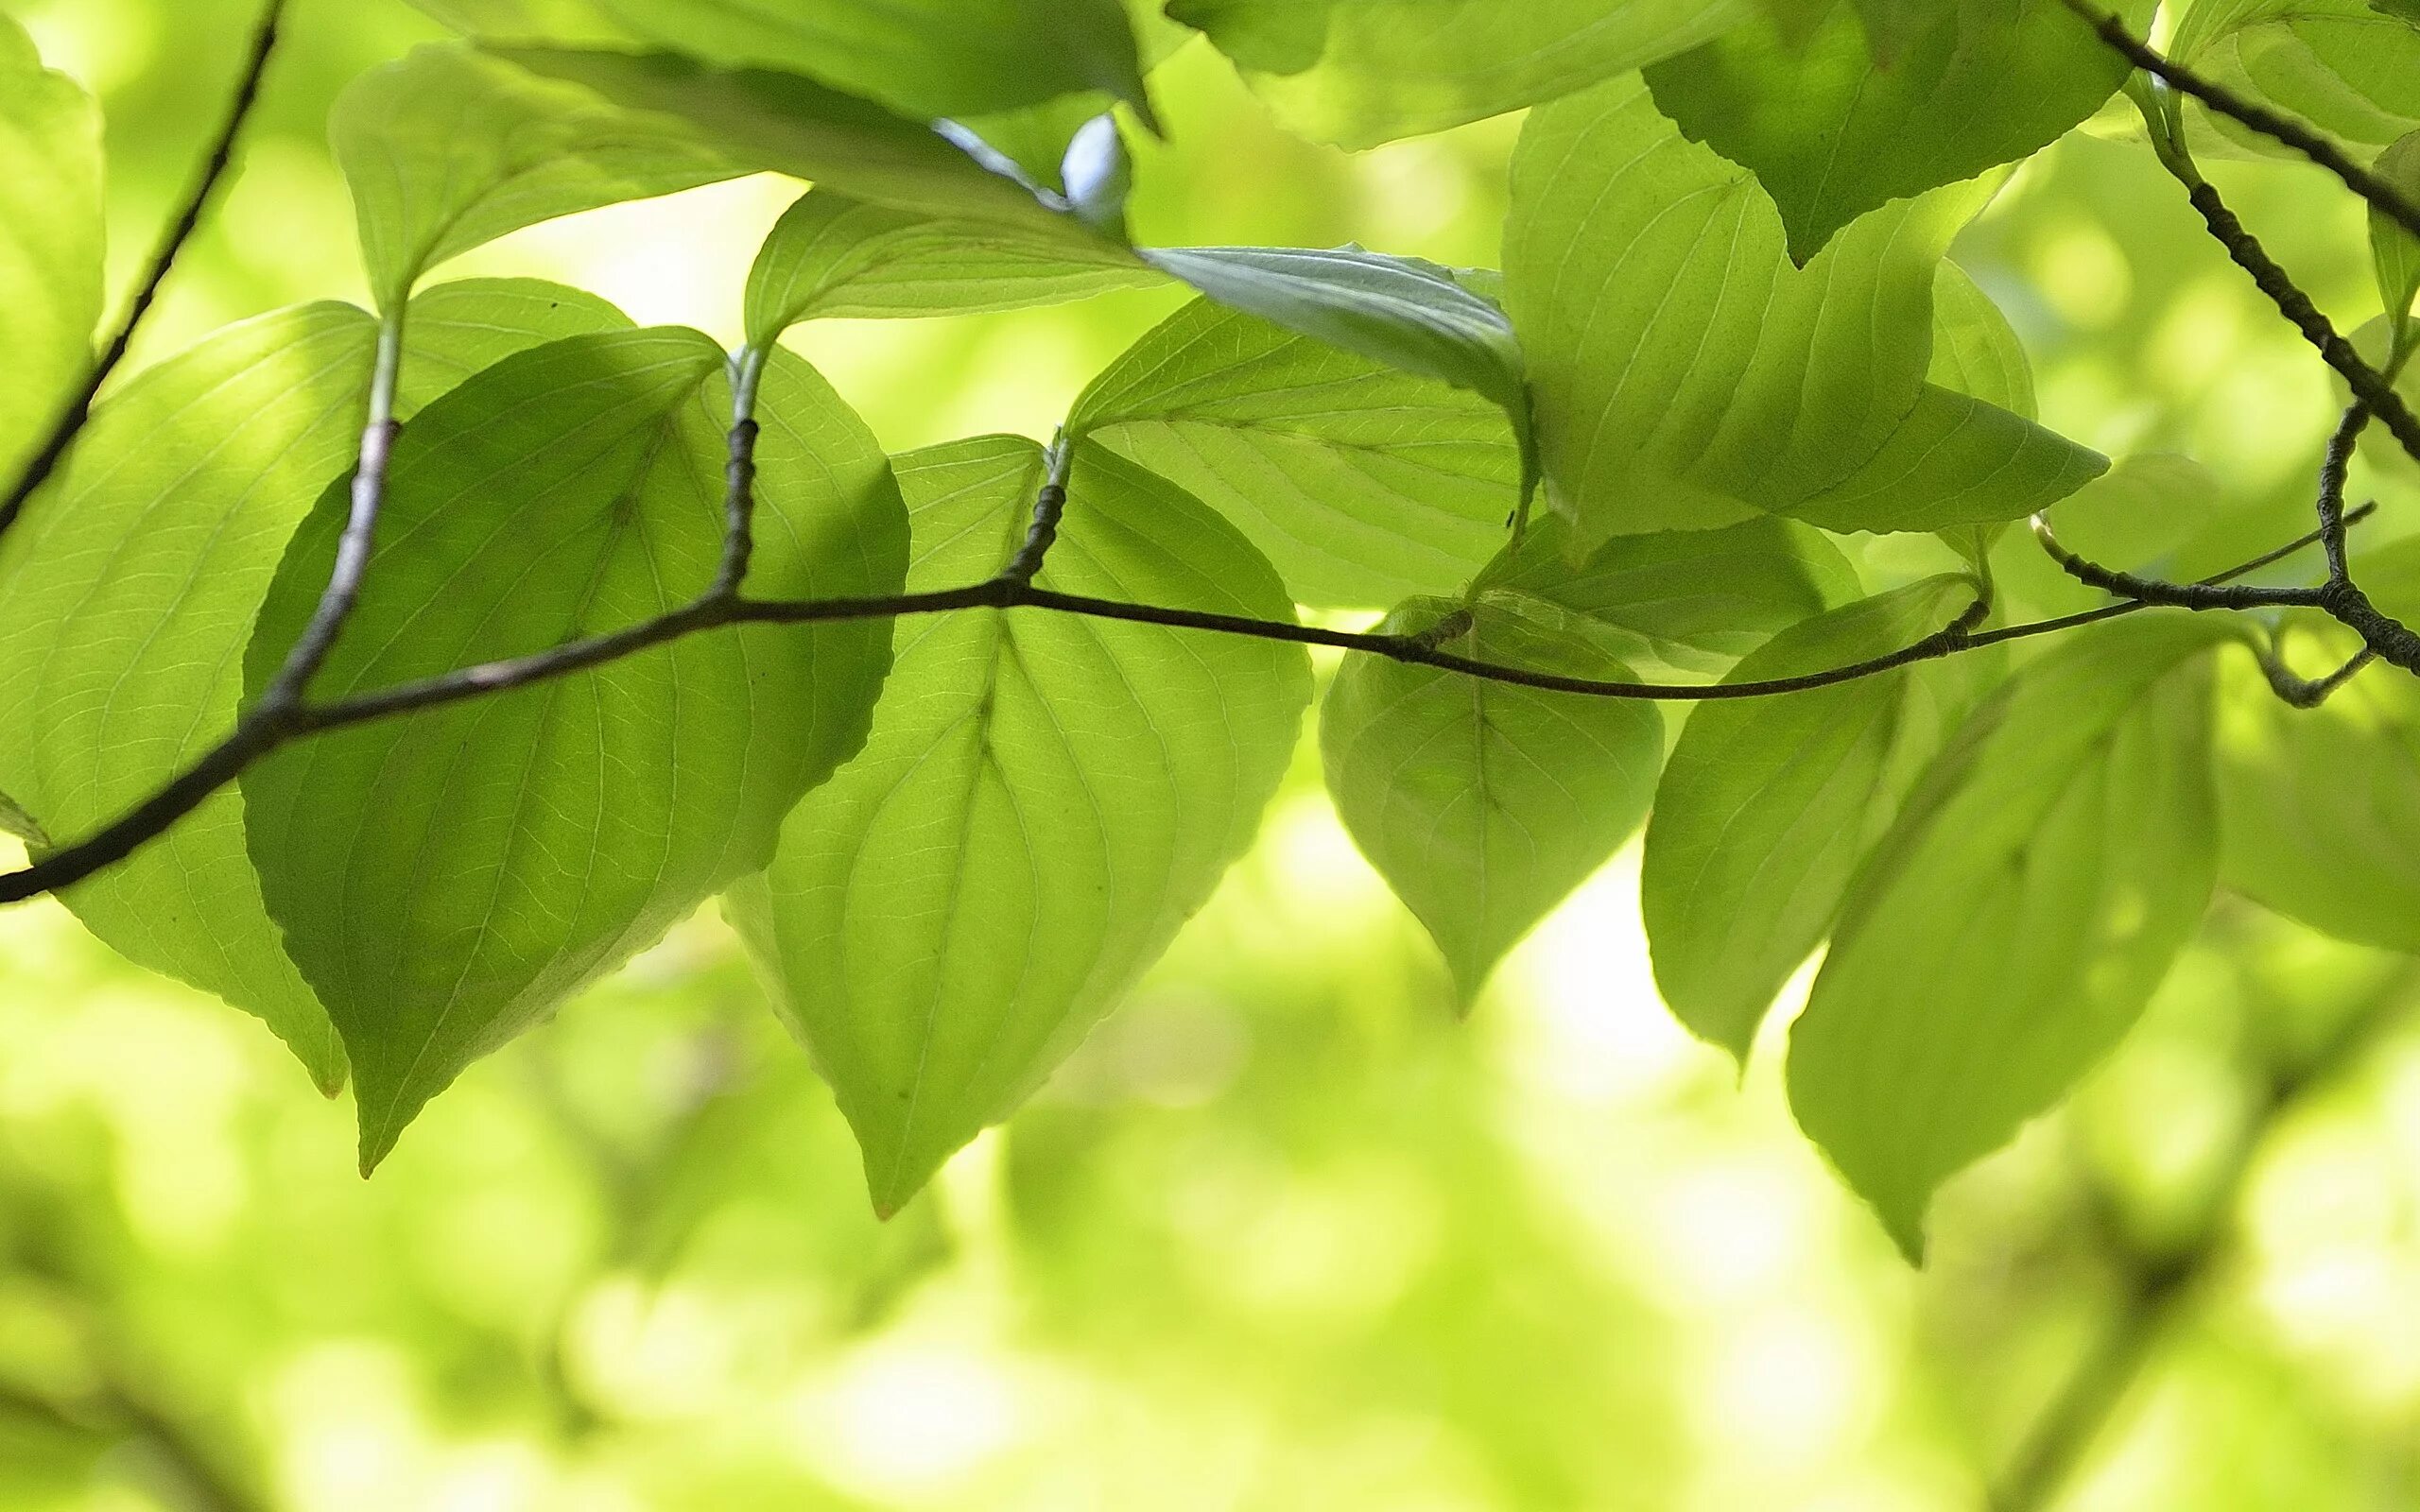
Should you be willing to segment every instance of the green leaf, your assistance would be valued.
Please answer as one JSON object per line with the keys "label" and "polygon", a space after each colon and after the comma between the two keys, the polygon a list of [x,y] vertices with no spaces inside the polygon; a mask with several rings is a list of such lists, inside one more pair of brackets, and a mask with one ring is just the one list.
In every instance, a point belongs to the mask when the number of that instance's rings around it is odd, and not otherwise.
{"label": "green leaf", "polygon": [[1014,176],[1005,160],[991,166],[940,132],[868,100],[835,91],[798,76],[757,70],[718,70],[675,55],[498,46],[490,50],[542,77],[576,83],[629,111],[680,117],[734,164],[802,178],[860,200],[942,220],[971,220],[1016,227],[1088,256],[1097,254],[1105,238]]}
{"label": "green leaf", "polygon": [[1935,282],[1933,347],[1927,383],[1983,402],[2031,421],[2037,417],[2037,399],[2030,358],[2010,321],[1974,279],[1954,262],[1942,262]]}
{"label": "green leaf", "polygon": [[[769,861],[782,816],[860,745],[889,662],[889,626],[873,622],[716,632],[514,692],[325,734],[264,760],[242,779],[250,852],[289,953],[341,1033],[354,1071],[364,1170],[375,1166],[421,1107],[466,1067],[640,949],[717,890]],[[683,605],[711,582],[720,554],[727,394],[723,352],[696,332],[659,330],[579,335],[508,358],[425,409],[394,451],[385,520],[359,606],[319,685],[322,697],[337,698],[636,624]],[[755,593],[802,597],[895,593],[905,572],[906,523],[885,457],[860,422],[800,360],[777,353],[763,379]],[[342,489],[326,494],[289,549],[244,662],[248,687],[263,686],[311,613],[345,514]]]}
{"label": "green leaf", "polygon": [[[2370,232],[2378,284],[2399,353],[2420,340],[2420,320],[2415,320],[2413,306],[2420,294],[2420,239],[2374,206],[2369,213]],[[2420,203],[2420,130],[2400,138],[2378,158],[2373,171],[2398,188],[2414,203]]]}
{"label": "green leaf", "polygon": [[[2420,128],[2420,25],[2364,0],[2201,0],[2184,14],[2169,51],[2223,86],[2273,104],[2348,142],[2382,146]],[[2221,117],[2208,115],[2217,129],[2238,144],[2263,154],[2290,154],[2290,149]]]}
{"label": "green leaf", "polygon": [[[1676,1017],[1695,1034],[1744,1059],[1776,993],[1833,927],[1858,866],[1896,817],[1909,790],[1999,668],[1991,656],[1972,652],[1806,693],[1705,704],[1693,712],[1665,770],[1647,833],[1640,900],[1659,989]],[[1786,629],[1738,665],[1731,681],[1769,680],[1843,667],[1898,651],[1944,628],[1973,602],[1976,589],[1962,577],[1936,577]]]}
{"label": "green leaf", "polygon": [[[1889,58],[1868,39],[1862,6],[1837,5],[1805,46],[1794,46],[1772,20],[1761,17],[1648,71],[1656,102],[1689,135],[1754,171],[1781,212],[1792,257],[1802,265],[1857,217],[1893,199],[1919,195],[2031,155],[2094,113],[2121,86],[2130,67],[2060,0],[1936,0]],[[2120,7],[2132,23],[2149,15],[2147,0]]]}
{"label": "green leaf", "polygon": [[[2420,952],[2420,683],[2394,669],[2380,666],[2357,677],[2316,710],[2294,710],[2277,698],[2248,659],[2230,659],[2221,686],[2218,766],[2223,879],[2230,887],[2278,912],[2342,939],[2397,951]],[[2420,541],[2408,539],[2359,558],[2355,575],[2381,609],[2401,618],[2420,618]],[[2357,639],[2323,620],[2312,637],[2325,652],[2309,660],[2339,664],[2360,647]]]}
{"label": "green leaf", "polygon": [[333,148],[353,192],[365,258],[380,308],[393,308],[431,266],[513,231],[566,215],[728,179],[742,171],[676,123],[605,109],[581,91],[536,78],[498,60],[457,44],[433,44],[362,76],[338,99],[329,117]]}
{"label": "green leaf", "polygon": [[1348,248],[1332,250],[1283,248],[1205,248],[1144,251],[1144,259],[1219,302],[1380,363],[1472,390],[1502,405],[1520,426],[1528,411],[1521,348],[1503,311],[1435,265]]}
{"label": "green leaf", "polygon": [[1520,455],[1500,409],[1477,396],[1203,300],[1186,307],[1146,336],[1095,381],[1074,408],[1071,429],[1176,483],[1219,510],[1275,563],[1296,601],[1322,606],[1381,607],[1413,594],[1457,593],[1497,551],[1518,500]]}
{"label": "green leaf", "polygon": [[[902,624],[897,679],[915,695],[885,700],[865,752],[791,816],[770,871],[735,890],[729,905],[785,1016],[808,1045],[857,1134],[875,1207],[895,1212],[955,1149],[1010,1113],[1115,1005],[1246,848],[1289,762],[1312,684],[1305,654],[1292,646],[1022,610],[980,611]],[[1166,606],[1290,619],[1290,606],[1274,574],[1240,537],[1194,499],[1112,454],[1079,447],[1063,534],[1040,575],[1043,587]],[[1044,474],[1040,451],[1022,439],[991,437],[911,455],[897,464],[915,516],[914,589],[958,587],[996,574],[1022,541]]]}
{"label": "green leaf", "polygon": [[1206,31],[1294,130],[1355,148],[1445,129],[1559,97],[1704,42],[1752,13],[1746,0],[1525,0],[1514,6],[1499,0],[1169,0],[1170,17]]}
{"label": "green leaf", "polygon": [[0,833],[6,833],[32,847],[44,848],[51,846],[53,841],[40,822],[19,803],[5,793],[0,793]]}
{"label": "green leaf", "polygon": [[1567,526],[1560,520],[1540,521],[1484,571],[1478,585],[1547,600],[1610,632],[1610,644],[1627,664],[1645,658],[1683,672],[1718,673],[1779,631],[1859,595],[1856,570],[1836,545],[1813,529],[1780,521],[1757,520],[1721,530],[1671,532],[1615,538],[1576,566],[1570,561]]}
{"label": "green leaf", "polygon": [[57,420],[70,391],[84,378],[94,359],[93,339],[104,301],[101,120],[97,105],[67,77],[43,69],[30,41],[13,20],[0,14],[0,351],[7,353],[5,374],[0,374],[0,489],[10,487]]}
{"label": "green leaf", "polygon": [[1879,452],[1852,475],[1788,507],[1788,515],[1833,531],[1935,531],[2023,519],[2066,499],[2108,471],[2108,459],[2009,411],[1927,383],[1913,408]]}
{"label": "green leaf", "polygon": [[1863,217],[1803,270],[1789,265],[1780,223],[1750,175],[1681,136],[1632,77],[1534,112],[1516,157],[1507,266],[1509,304],[1527,353],[1551,499],[1587,547],[1616,534],[1716,527],[1771,512],[1841,529],[1922,529],[2027,514],[2095,473],[2100,460],[2014,415],[1926,384],[1932,361],[1935,284],[1944,248],[1984,198],[1983,186],[1962,184]]}
{"label": "green leaf", "polygon": [[562,44],[631,44],[638,39],[606,14],[598,0],[410,0],[414,6],[456,30],[472,36],[509,41],[543,41]]}
{"label": "green leaf", "polygon": [[724,66],[777,69],[808,76],[836,90],[880,101],[906,115],[927,120],[1006,111],[1095,90],[1150,112],[1136,38],[1119,0],[820,0],[810,5],[768,6],[744,0],[599,0],[617,20],[659,45]]}
{"label": "green leaf", "polygon": [[[64,839],[92,831],[143,799],[233,728],[242,693],[242,653],[293,530],[354,456],[376,335],[372,320],[354,307],[322,303],[242,323],[139,375],[101,404],[61,480],[0,545],[0,782]],[[222,790],[158,841],[63,896],[93,933],[131,960],[216,994],[269,1024],[330,1092],[343,1082],[344,1057],[323,1011],[284,954],[245,850],[243,799]],[[402,388],[406,399],[425,399],[471,365],[577,331],[627,322],[608,305],[558,286],[521,280],[443,284],[415,300]]]}
{"label": "green leaf", "polygon": [[1806,1010],[1792,1030],[1788,1086],[1797,1118],[1912,1260],[1921,1256],[1923,1212],[1936,1185],[2050,1107],[2125,1034],[2202,917],[2217,875],[2217,820],[2210,779],[2210,649],[2235,631],[2202,618],[2149,616],[2088,630],[2030,664],[1967,722],[1858,876]]}
{"label": "green leaf", "polygon": [[826,189],[805,195],[782,217],[761,250],[749,279],[747,321],[751,345],[767,346],[785,329],[807,319],[911,318],[1022,308],[1080,299],[1103,291],[1160,283],[1162,277],[1123,248],[1105,241],[1091,247],[1030,233],[1019,226],[947,220],[856,201]]}
{"label": "green leaf", "polygon": [[[1645,816],[1664,748],[1664,720],[1648,702],[1540,691],[1369,657],[1349,661],[1338,674],[1322,712],[1321,732],[1328,787],[1344,824],[1366,855],[1426,927],[1443,954],[1465,1002],[1474,1000],[1503,955],[1618,849]],[[1440,647],[1467,657],[1554,674],[1610,679],[1628,675],[1564,610],[1512,593],[1490,593],[1470,604],[1468,621]],[[1425,598],[1404,605],[1385,624],[1395,634],[1425,634],[1449,628],[1461,605]]]}

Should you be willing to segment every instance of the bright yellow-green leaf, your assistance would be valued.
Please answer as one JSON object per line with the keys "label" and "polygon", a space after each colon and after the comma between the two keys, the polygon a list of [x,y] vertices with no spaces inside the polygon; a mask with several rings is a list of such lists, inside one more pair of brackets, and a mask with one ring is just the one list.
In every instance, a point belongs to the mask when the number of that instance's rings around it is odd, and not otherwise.
{"label": "bright yellow-green leaf", "polygon": [[65,76],[43,69],[30,41],[13,20],[0,14],[0,490],[11,487],[94,360],[93,343],[103,302],[103,224],[100,113],[95,102]]}
{"label": "bright yellow-green leaf", "polygon": [[[1503,955],[1619,848],[1646,816],[1664,748],[1664,723],[1655,707],[1645,702],[1539,691],[1366,656],[1340,669],[1322,713],[1321,733],[1328,788],[1356,842],[1437,941],[1466,1004],[1475,998]],[[1564,676],[1619,680],[1627,675],[1565,610],[1511,593],[1481,595],[1441,647],[1475,659]],[[1424,598],[1399,608],[1385,627],[1395,633],[1428,634],[1461,616],[1456,603]]]}
{"label": "bright yellow-green leaf", "polygon": [[[858,1135],[874,1205],[893,1212],[981,1128],[1007,1117],[1115,1005],[1245,850],[1290,759],[1312,684],[1299,647],[1019,610],[972,612],[903,624],[894,687],[863,754],[797,808],[770,871],[734,892],[730,910],[771,985],[777,1005],[812,1052]],[[1076,455],[1063,530],[1038,580],[1046,589],[1283,620],[1291,610],[1274,573],[1229,525],[1177,489],[1109,453],[1083,446]],[[990,437],[911,455],[898,464],[914,513],[916,590],[961,586],[998,572],[1024,540],[1045,468],[1031,441]]]}
{"label": "bright yellow-green leaf", "polygon": [[2079,634],[2030,664],[1966,722],[1858,875],[1806,1009],[1792,1030],[1788,1080],[1795,1116],[1912,1259],[1922,1256],[1924,1212],[1937,1185],[2051,1106],[2126,1033],[2204,912],[2218,871],[2217,818],[2210,777],[2211,649],[2235,632],[2225,623],[2180,615],[2139,617]]}

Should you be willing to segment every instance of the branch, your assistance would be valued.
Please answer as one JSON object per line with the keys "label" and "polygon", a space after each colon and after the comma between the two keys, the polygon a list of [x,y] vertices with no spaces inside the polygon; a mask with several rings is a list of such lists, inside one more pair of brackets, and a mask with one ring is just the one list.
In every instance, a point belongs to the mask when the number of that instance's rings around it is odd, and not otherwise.
{"label": "branch", "polygon": [[[1342,631],[1294,623],[1118,602],[1041,589],[1003,576],[957,589],[874,598],[793,601],[753,600],[712,590],[681,610],[629,628],[326,704],[257,708],[226,738],[145,802],[82,841],[49,852],[29,867],[0,876],[0,904],[16,902],[83,881],[146,845],[269,752],[299,739],[528,686],[602,665],[700,633],[744,624],[798,626],[909,617],[971,610],[1035,609],[1099,619],[1341,649],[1511,685],[1582,696],[1655,701],[1703,702],[1783,696],[1838,685],[1930,660],[2097,623],[2153,606],[2135,601],[2066,617],[1987,630],[1978,629],[1985,607],[1979,603],[1944,629],[1894,653],[1841,668],[1789,679],[1726,684],[1665,684],[1575,679],[1487,662],[1440,650],[1424,637]],[[2218,584],[2257,570],[2318,541],[2314,532],[2208,580]],[[2370,512],[2366,506],[2347,518],[2354,524]],[[1037,516],[1056,511],[1038,501]]]}
{"label": "branch", "polygon": [[2237,611],[2273,607],[2319,608],[2322,592],[2311,589],[2272,588],[2254,585],[2201,583],[2177,584],[2106,568],[2068,551],[2057,541],[2045,513],[2031,516],[2031,528],[2041,547],[2061,569],[2085,585],[2148,605],[2172,607],[2196,611],[2227,610]]}
{"label": "branch", "polygon": [[99,391],[122,361],[183,247],[192,237],[216,192],[231,170],[237,138],[257,101],[266,69],[277,47],[286,0],[268,0],[231,106],[199,175],[134,293],[128,311],[109,345],[69,402],[52,430],[0,505],[0,534],[5,534],[17,521],[28,500],[53,474],[88,421]]}
{"label": "branch", "polygon": [[2070,9],[2086,21],[2108,45],[2138,68],[2242,126],[2289,146],[2333,174],[2357,195],[2416,236],[2420,236],[2420,206],[2394,184],[2351,159],[2323,133],[2292,116],[2247,98],[2166,56],[2131,33],[2118,15],[2098,11],[2085,0],[2065,0]]}

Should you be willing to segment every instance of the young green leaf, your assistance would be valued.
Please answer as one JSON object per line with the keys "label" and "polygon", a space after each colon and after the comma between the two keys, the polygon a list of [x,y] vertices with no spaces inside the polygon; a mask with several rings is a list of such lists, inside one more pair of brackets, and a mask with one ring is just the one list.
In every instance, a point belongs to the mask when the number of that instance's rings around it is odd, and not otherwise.
{"label": "young green leaf", "polygon": [[46,831],[33,816],[6,793],[0,793],[0,833],[6,833],[32,847],[47,847],[53,843]]}
{"label": "young green leaf", "polygon": [[1933,348],[1927,380],[1929,385],[1976,399],[2031,421],[2037,417],[2036,392],[2030,358],[2007,317],[1964,269],[1945,260],[1940,266],[1935,281]]}
{"label": "young green leaf", "polygon": [[598,0],[621,23],[659,45],[724,66],[777,69],[808,76],[836,90],[879,101],[903,114],[924,120],[1003,112],[1078,93],[1101,92],[1146,113],[1150,111],[1136,40],[1121,0],[821,0],[813,5],[768,6],[735,0]]}
{"label": "young green leaf", "polygon": [[1203,300],[1187,306],[1146,336],[1095,381],[1076,406],[1069,427],[1170,480],[1217,508],[1273,561],[1296,601],[1322,606],[1381,607],[1413,594],[1459,592],[1499,547],[1518,501],[1519,454],[1502,411],[1473,394]]}
{"label": "young green leaf", "polygon": [[366,263],[380,308],[392,308],[438,263],[527,225],[622,201],[648,198],[733,177],[742,170],[675,122],[639,117],[603,107],[581,91],[547,81],[460,44],[432,44],[359,77],[338,99],[329,118],[333,149],[353,191]]}
{"label": "young green leaf", "polygon": [[1858,875],[1806,1012],[1792,1030],[1788,1079],[1795,1115],[1911,1259],[1922,1256],[1924,1210],[1938,1184],[2052,1105],[2123,1036],[2202,918],[2217,876],[2217,821],[2210,775],[2210,650],[2235,631],[2202,618],[2149,616],[2092,629],[2030,664],[1965,724]]}
{"label": "young green leaf", "polygon": [[[1781,212],[1792,258],[1803,266],[1850,221],[1893,199],[1921,194],[2029,156],[2093,114],[2121,85],[2130,67],[2060,0],[1936,0],[1889,56],[1869,38],[1863,6],[1838,5],[1804,45],[1795,45],[1772,20],[1759,17],[1647,72],[1657,104],[1685,133],[1754,171]],[[2132,24],[2148,17],[2150,0],[2133,0],[2118,8]]]}
{"label": "young green leaf", "polygon": [[[454,1077],[769,855],[782,816],[860,745],[889,662],[889,627],[862,622],[804,630],[764,627],[702,636],[514,693],[326,734],[271,756],[242,778],[250,852],[290,955],[341,1033],[354,1071],[364,1170],[378,1163],[420,1108]],[[320,682],[337,697],[622,627],[674,609],[708,586],[721,552],[727,392],[723,352],[696,332],[653,330],[577,336],[508,358],[426,408],[406,431],[392,460],[385,520],[360,604]],[[798,359],[777,354],[763,379],[755,592],[778,597],[896,593],[905,571],[906,523],[885,457],[858,420]],[[340,488],[328,493],[288,550],[244,662],[248,687],[264,686],[312,611],[346,511]]]}
{"label": "young green leaf", "polygon": [[1632,77],[1534,112],[1516,155],[1507,267],[1509,303],[1527,355],[1552,500],[1587,547],[1617,534],[1724,525],[1762,513],[1789,514],[1835,529],[1904,530],[2022,516],[2095,474],[2100,460],[2013,414],[1926,384],[1933,348],[1934,289],[1943,249],[1983,199],[1982,186],[1960,184],[1864,217],[1802,270],[1789,264],[1780,222],[1749,174],[1683,138]]}
{"label": "young green leaf", "polygon": [[[138,376],[101,404],[55,493],[33,507],[0,552],[0,781],[64,840],[99,827],[150,794],[232,728],[241,700],[243,649],[293,530],[351,461],[360,433],[375,334],[372,320],[354,307],[322,303],[238,325]],[[245,850],[243,798],[231,789],[215,796],[155,844],[66,893],[64,902],[96,936],[133,961],[212,992],[268,1023],[328,1091],[342,1084],[345,1059],[328,1019],[284,954]],[[402,387],[407,402],[425,402],[470,367],[561,335],[627,322],[608,305],[557,285],[512,280],[443,284],[416,299]]]}
{"label": "young green leaf", "polygon": [[1627,662],[1642,656],[1682,672],[1720,672],[1781,630],[1859,595],[1857,573],[1841,550],[1818,531],[1785,522],[1760,519],[1724,529],[1616,537],[1576,566],[1570,559],[1567,526],[1559,518],[1540,521],[1485,569],[1478,584],[1550,602],[1610,632],[1616,651]]}
{"label": "young green leaf", "polygon": [[1503,311],[1433,264],[1359,250],[1236,247],[1148,250],[1144,259],[1219,302],[1380,363],[1474,391],[1503,406],[1525,430],[1527,401],[1521,348]]}
{"label": "young green leaf", "polygon": [[984,162],[943,134],[872,102],[786,73],[712,68],[676,55],[496,46],[490,50],[539,76],[578,84],[626,110],[680,118],[733,163],[804,179],[860,200],[942,220],[970,220],[1011,226],[1082,256],[1098,255],[1104,238],[1060,205],[1045,201],[1028,183]]}
{"label": "young green leaf", "polygon": [[1445,129],[1559,97],[1709,40],[1751,13],[1747,0],[1523,0],[1515,6],[1500,0],[1170,0],[1168,15],[1201,30],[1240,67],[1288,125],[1303,133],[1356,148]]}
{"label": "young green leaf", "polygon": [[[2227,87],[2301,116],[2325,132],[2358,143],[2382,146],[2420,128],[2420,23],[2400,0],[2206,0],[2186,10],[2169,48],[2170,55]],[[2205,117],[2236,144],[2263,154],[2288,154],[2278,144],[2213,112]]]}
{"label": "young green leaf", "polygon": [[1125,248],[1106,240],[1091,245],[1032,234],[1019,226],[947,220],[856,201],[826,189],[805,195],[781,218],[757,256],[746,292],[750,344],[766,347],[786,329],[807,319],[911,318],[1012,309],[1076,300],[1109,290],[1160,283],[1163,277]]}
{"label": "young green leaf", "polygon": [[[1370,657],[1346,662],[1322,712],[1321,736],[1328,786],[1346,829],[1439,944],[1465,1002],[1474,1000],[1502,956],[1618,848],[1645,816],[1664,748],[1664,720],[1649,703],[1538,691]],[[1451,631],[1441,646],[1470,657],[1563,675],[1619,679],[1626,672],[1566,612],[1542,602],[1495,592],[1462,606],[1444,600],[1415,600],[1392,614],[1385,627],[1403,635]]]}
{"label": "young green leaf", "polygon": [[[1011,1111],[1112,1007],[1245,849],[1291,757],[1312,683],[1300,648],[1022,610],[969,613],[902,625],[897,677],[913,695],[886,700],[866,751],[791,816],[770,871],[735,890],[729,907],[786,1018],[810,1048],[859,1137],[873,1203],[887,1214],[906,1203],[952,1152]],[[1080,446],[1062,535],[1040,574],[1045,588],[1284,620],[1292,610],[1273,572],[1230,526],[1180,490],[1110,453]],[[1045,468],[1032,442],[991,437],[912,455],[898,464],[915,516],[914,589],[959,587],[999,572],[1024,540]]]}
{"label": "young green leaf", "polygon": [[[2420,299],[2420,240],[2375,206],[2369,212],[2370,232],[2378,284],[2393,333],[2394,348],[2399,354],[2420,343],[2420,318],[2413,313],[2414,299]],[[2420,130],[2398,139],[2376,162],[2374,172],[2401,190],[2413,203],[2420,203]]]}
{"label": "young green leaf", "polygon": [[31,454],[57,421],[70,390],[86,376],[104,298],[101,122],[97,105],[67,77],[43,69],[31,43],[15,21],[0,14],[0,351],[8,354],[0,378],[0,490],[13,485]]}
{"label": "young green leaf", "polygon": [[[1908,791],[1999,668],[1996,659],[1980,654],[1910,666],[1840,685],[1789,696],[1706,704],[1693,713],[1667,765],[1647,832],[1640,899],[1659,989],[1674,1015],[1696,1035],[1744,1059],[1776,993],[1833,927],[1856,868],[1897,816]],[[1936,577],[1783,630],[1738,665],[1735,680],[1762,680],[1813,673],[1885,656],[1939,631],[1974,602],[1975,586],[1962,577]]]}

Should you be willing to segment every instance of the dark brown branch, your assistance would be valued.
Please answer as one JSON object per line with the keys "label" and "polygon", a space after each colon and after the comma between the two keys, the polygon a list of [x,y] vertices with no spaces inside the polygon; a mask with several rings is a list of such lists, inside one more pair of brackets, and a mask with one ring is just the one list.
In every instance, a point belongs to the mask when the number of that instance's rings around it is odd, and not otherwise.
{"label": "dark brown branch", "polygon": [[240,131],[256,105],[266,70],[277,47],[286,0],[268,0],[255,31],[246,63],[230,108],[201,170],[133,295],[126,314],[105,350],[62,411],[54,427],[0,504],[0,535],[13,526],[31,496],[52,476],[89,421],[99,391],[123,360],[184,246],[190,241],[215,195],[230,173]]}
{"label": "dark brown branch", "polygon": [[2325,551],[2329,581],[2340,582],[2350,580],[2344,497],[2350,464],[2360,437],[2374,417],[2366,404],[2358,402],[2347,410],[2337,432],[2331,437],[2323,465],[2317,505],[2321,541]]}
{"label": "dark brown branch", "polygon": [[2258,662],[2274,695],[2290,707],[2306,710],[2318,708],[2345,684],[2376,662],[2377,654],[2365,646],[2337,670],[2319,679],[2305,679],[2291,670],[2273,647],[2262,649],[2258,654]]}
{"label": "dark brown branch", "polygon": [[2119,17],[2098,10],[2085,0],[2066,0],[2069,8],[2094,27],[2103,41],[2136,67],[2249,129],[2287,146],[2330,172],[2365,201],[2420,237],[2420,206],[2399,188],[2350,158],[2326,136],[2299,119],[2240,95],[2160,53],[2128,30]]}

